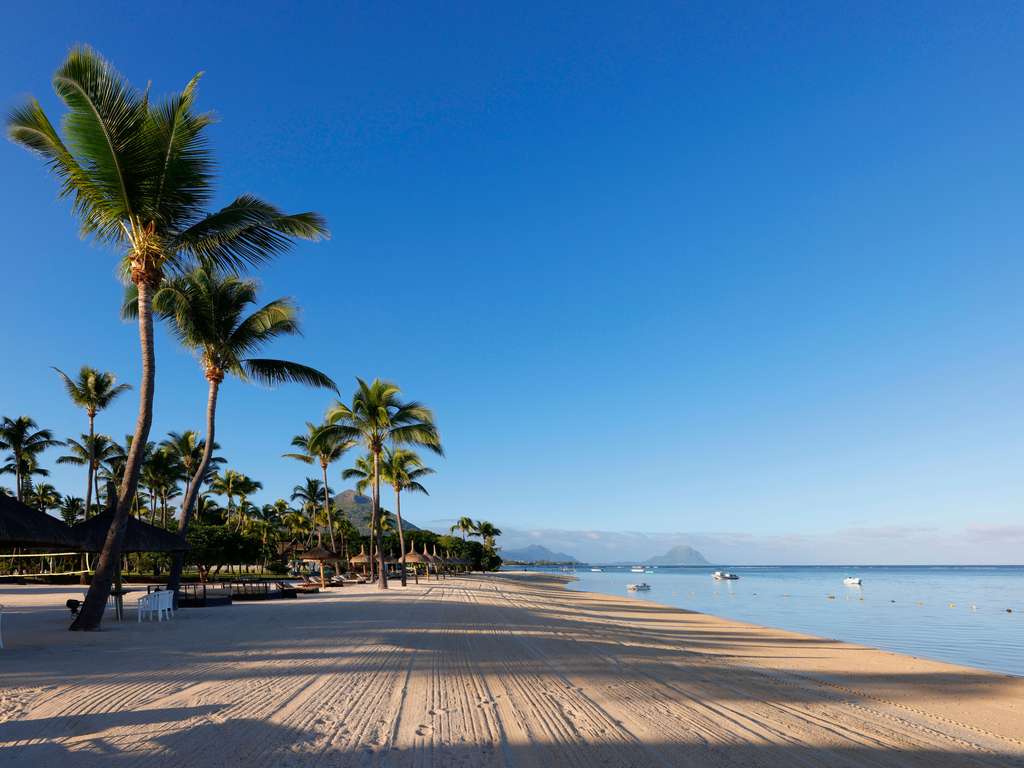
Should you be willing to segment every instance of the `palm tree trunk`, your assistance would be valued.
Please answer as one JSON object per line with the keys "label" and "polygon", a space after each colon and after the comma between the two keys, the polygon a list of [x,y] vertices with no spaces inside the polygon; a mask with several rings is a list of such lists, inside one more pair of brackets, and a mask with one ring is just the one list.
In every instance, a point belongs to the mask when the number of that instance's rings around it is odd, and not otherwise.
{"label": "palm tree trunk", "polygon": [[337,552],[330,510],[330,502],[328,486],[327,465],[321,462],[323,476],[324,496],[324,503],[325,517],[328,526],[332,552]]}
{"label": "palm tree trunk", "polygon": [[[87,465],[87,485],[85,497],[85,504],[84,519],[88,521],[91,503],[94,473],[94,466],[95,460],[94,449],[94,420],[95,416],[92,412],[88,413],[89,425],[89,435]],[[83,585],[87,584],[87,556],[84,552],[80,559],[80,568],[83,572],[80,576],[79,584]]]}
{"label": "palm tree trunk", "polygon": [[94,453],[94,414],[90,413],[88,416],[89,420],[89,444],[87,470],[87,485],[85,497],[85,518],[88,519],[91,502],[95,458]]}
{"label": "palm tree trunk", "polygon": [[[179,535],[182,540],[186,540],[189,525],[202,483],[212,457],[215,431],[217,401],[220,381],[216,377],[209,381],[206,421],[206,438],[203,455],[199,465],[189,484],[188,489],[182,503],[179,530]],[[184,551],[174,553],[167,588],[174,591],[176,602],[184,560]]]}
{"label": "palm tree trunk", "polygon": [[374,451],[373,506],[373,517],[377,550],[379,573],[378,589],[388,589],[385,559],[383,551],[383,532],[380,523],[380,476],[379,465],[380,455],[378,451]]}
{"label": "palm tree trunk", "polygon": [[151,427],[155,378],[155,360],[152,312],[152,287],[146,278],[137,279],[138,295],[138,316],[142,371],[139,393],[139,411],[131,447],[126,460],[123,480],[119,490],[114,518],[108,531],[96,565],[96,570],[80,612],[69,628],[73,631],[95,631],[100,627],[120,558],[122,543],[132,501],[135,497],[144,452]]}
{"label": "palm tree trunk", "polygon": [[23,484],[21,468],[21,459],[20,452],[15,452],[14,457],[16,481],[16,497],[19,502],[23,502]]}
{"label": "palm tree trunk", "polygon": [[396,501],[396,517],[401,556],[400,572],[401,584],[404,588],[407,584],[406,567],[406,554],[404,544],[404,539],[403,528],[400,505],[400,490],[397,486],[395,489]]}

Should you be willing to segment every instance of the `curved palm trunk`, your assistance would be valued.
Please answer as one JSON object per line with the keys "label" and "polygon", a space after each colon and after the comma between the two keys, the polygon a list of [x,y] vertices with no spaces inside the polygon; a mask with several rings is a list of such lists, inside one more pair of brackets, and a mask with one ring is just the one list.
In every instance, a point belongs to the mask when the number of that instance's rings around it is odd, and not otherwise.
{"label": "curved palm trunk", "polygon": [[[181,518],[178,533],[182,540],[186,539],[191,518],[196,505],[203,478],[207,471],[213,451],[217,402],[220,380],[214,379],[209,381],[206,421],[206,439],[203,455],[199,465],[189,484],[181,508]],[[184,551],[174,553],[167,588],[175,592],[176,602],[184,561]]]}
{"label": "curved palm trunk", "polygon": [[91,631],[99,629],[115,575],[119,568],[123,538],[132,502],[135,497],[145,447],[151,427],[155,377],[155,361],[152,313],[152,287],[145,279],[137,280],[138,294],[138,316],[142,371],[139,393],[139,410],[132,444],[126,460],[123,480],[119,489],[115,513],[96,564],[96,569],[83,605],[77,617],[69,628],[73,631]]}
{"label": "curved palm trunk", "polygon": [[373,520],[377,550],[377,560],[379,571],[378,589],[388,589],[385,558],[383,551],[383,534],[380,522],[380,481],[379,462],[380,456],[379,452],[374,451],[373,505]]}
{"label": "curved palm trunk", "polygon": [[400,571],[401,584],[403,587],[407,586],[406,563],[406,554],[404,544],[404,537],[403,528],[400,505],[400,488],[395,487],[397,529],[399,540],[401,556]]}

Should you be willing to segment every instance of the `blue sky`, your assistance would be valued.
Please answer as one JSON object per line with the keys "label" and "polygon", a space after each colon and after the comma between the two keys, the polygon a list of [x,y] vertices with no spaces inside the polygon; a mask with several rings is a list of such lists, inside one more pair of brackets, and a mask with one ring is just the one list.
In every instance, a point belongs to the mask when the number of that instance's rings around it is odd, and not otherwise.
{"label": "blue sky", "polygon": [[[1,30],[0,101],[7,107],[33,92],[53,115],[61,113],[48,79],[73,42],[90,42],[134,82],[164,94],[204,70],[199,103],[221,118],[211,135],[222,167],[219,204],[250,191],[291,210],[317,209],[330,220],[331,242],[302,246],[260,273],[265,296],[293,295],[303,308],[306,336],[272,350],[330,372],[349,396],[354,375],[388,377],[436,410],[448,450],[426,497],[402,505],[411,521],[433,525],[465,514],[494,520],[513,544],[561,531],[584,557],[608,547],[645,557],[668,540],[693,540],[736,560],[887,560],[1017,561],[1024,538],[1024,303],[1024,109],[1018,99],[1023,11],[1010,4],[646,4],[642,10],[622,4],[246,4],[245,9],[167,2],[20,7]],[[78,239],[76,226],[38,160],[9,144],[0,147],[4,333],[0,340],[0,415],[30,414],[63,437],[85,428],[48,366],[107,368],[131,383],[138,378],[136,329],[118,322],[114,255]],[[232,466],[263,481],[271,501],[302,480],[304,466],[279,458],[291,437],[329,405],[328,395],[293,387],[269,391],[232,382],[224,387],[218,437]],[[200,427],[206,390],[196,362],[160,334],[155,434]],[[99,429],[121,436],[132,427],[135,403],[127,397],[99,419]],[[80,493],[78,473],[55,467],[52,478],[63,491]],[[646,533],[641,545],[615,536],[625,530]]]}

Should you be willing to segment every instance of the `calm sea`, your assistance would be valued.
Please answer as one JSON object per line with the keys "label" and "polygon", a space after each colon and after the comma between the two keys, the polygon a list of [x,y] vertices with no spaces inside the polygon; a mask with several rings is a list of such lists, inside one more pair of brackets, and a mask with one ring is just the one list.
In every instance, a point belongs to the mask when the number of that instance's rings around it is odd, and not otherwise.
{"label": "calm sea", "polygon": [[[644,574],[632,573],[628,567],[605,566],[600,573],[581,566],[573,573],[578,579],[569,588],[633,597],[771,627],[775,627],[1024,677],[1024,566],[735,566],[728,569],[741,577],[738,581],[717,582],[710,577],[714,567],[660,567]],[[653,588],[647,593],[627,593],[626,584],[644,580]],[[862,587],[845,587],[842,578],[852,575],[862,577]],[[535,568],[539,570],[559,572],[560,568]]]}

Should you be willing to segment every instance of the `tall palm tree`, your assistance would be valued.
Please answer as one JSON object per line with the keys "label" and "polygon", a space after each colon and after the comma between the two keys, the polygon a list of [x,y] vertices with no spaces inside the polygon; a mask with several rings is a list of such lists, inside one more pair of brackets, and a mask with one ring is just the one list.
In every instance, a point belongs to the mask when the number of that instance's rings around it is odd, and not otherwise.
{"label": "tall palm tree", "polygon": [[464,542],[469,535],[474,535],[476,530],[474,521],[469,516],[465,516],[459,518],[454,525],[450,527],[450,532],[461,532]]}
{"label": "tall palm tree", "polygon": [[[116,384],[116,377],[113,373],[103,372],[88,366],[82,366],[75,380],[59,368],[53,368],[62,379],[66,390],[70,398],[75,405],[85,410],[88,418],[88,439],[85,444],[91,448],[95,431],[95,416],[101,411],[105,409],[119,396],[132,388],[127,384]],[[95,460],[89,455],[85,463],[87,467],[87,484],[85,498],[85,510],[90,509],[92,499],[93,475],[95,469]]]}
{"label": "tall palm tree", "polygon": [[434,473],[433,469],[424,465],[421,459],[415,452],[405,449],[386,449],[381,469],[382,477],[394,489],[396,506],[395,513],[401,558],[400,572],[402,586],[406,586],[406,556],[401,511],[401,495],[402,491],[417,492],[429,495],[426,489],[418,480]]}
{"label": "tall palm tree", "polygon": [[35,98],[8,114],[8,138],[41,156],[60,182],[60,195],[72,198],[72,210],[81,222],[81,233],[121,252],[121,274],[138,288],[138,320],[142,365],[134,448],[128,455],[114,520],[107,535],[85,603],[71,630],[97,630],[101,623],[137,482],[152,420],[155,368],[151,303],[167,272],[179,272],[198,262],[234,269],[263,261],[288,249],[296,238],[315,240],[327,235],[324,220],[314,213],[289,215],[250,195],[242,195],[214,214],[206,214],[213,195],[214,165],[204,134],[213,117],[193,110],[198,74],[182,90],[157,103],[131,85],[107,61],[89,47],[74,47],[53,77],[53,88],[66,106],[61,136]]}
{"label": "tall palm tree", "polygon": [[0,450],[10,450],[8,462],[0,469],[0,473],[14,474],[16,485],[15,490],[17,499],[23,502],[26,488],[26,477],[32,474],[47,475],[38,465],[38,455],[49,448],[64,445],[61,441],[54,439],[51,431],[47,429],[39,429],[37,423],[27,415],[14,419],[5,416],[0,423]]}
{"label": "tall palm tree", "polygon": [[420,445],[443,456],[443,451],[432,413],[426,406],[414,401],[405,403],[399,398],[400,390],[395,384],[377,379],[368,385],[363,379],[357,379],[357,388],[350,405],[338,402],[328,410],[327,422],[333,426],[341,440],[359,440],[373,457],[372,497],[373,503],[371,526],[376,534],[380,578],[378,582],[378,589],[387,589],[387,582],[381,531],[379,526],[380,506],[380,460],[386,445]]}
{"label": "tall palm tree", "polygon": [[[327,376],[314,368],[286,360],[251,357],[277,337],[299,335],[298,308],[289,298],[279,298],[256,309],[257,282],[200,267],[185,275],[165,282],[153,298],[153,308],[170,326],[172,332],[183,346],[196,353],[208,384],[206,415],[206,447],[181,508],[180,536],[186,536],[199,486],[209,464],[215,438],[216,410],[220,385],[229,373],[244,382],[255,382],[270,386],[291,382],[338,391],[335,383]],[[184,553],[175,553],[168,584],[169,589],[177,590],[184,559]],[[130,288],[124,307],[124,315],[131,316],[138,314],[139,292]]]}
{"label": "tall palm tree", "polygon": [[[334,430],[327,424],[315,425],[307,421],[307,434],[295,436],[291,442],[292,446],[300,449],[302,453],[285,453],[283,457],[295,459],[307,464],[318,463],[322,471],[324,494],[324,517],[327,521],[332,551],[338,552],[335,541],[328,488],[328,466],[337,461],[356,444],[353,440],[340,439]],[[342,533],[342,555],[347,559],[347,543]]]}

